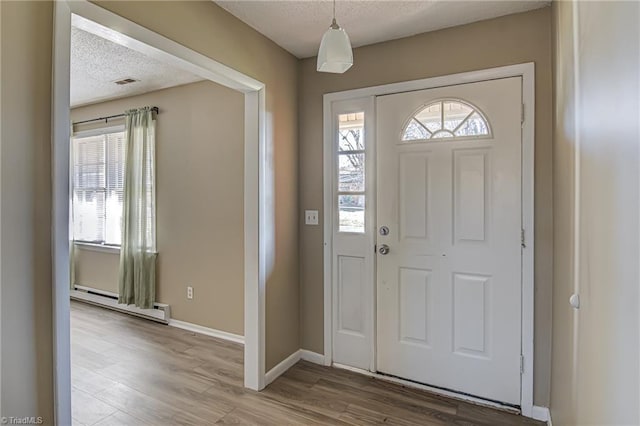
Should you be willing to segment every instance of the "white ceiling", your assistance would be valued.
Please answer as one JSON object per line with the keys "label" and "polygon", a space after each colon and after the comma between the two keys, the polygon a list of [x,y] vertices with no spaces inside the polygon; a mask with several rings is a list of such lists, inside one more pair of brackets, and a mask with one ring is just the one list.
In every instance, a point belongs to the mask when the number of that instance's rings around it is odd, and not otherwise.
{"label": "white ceiling", "polygon": [[[71,40],[71,79],[70,102],[72,107],[140,94],[152,91],[203,80],[202,78],[190,73],[167,65],[133,50],[117,44],[85,31],[72,27]],[[134,83],[120,86],[113,82],[127,78],[140,80]]]}
{"label": "white ceiling", "polygon": [[[550,4],[550,0],[503,0],[497,1],[475,0],[470,1],[448,0],[337,0],[336,12],[338,24],[347,31],[354,47],[371,44],[444,28],[544,7]],[[332,13],[332,0],[213,0],[219,5],[297,57],[302,58],[315,56],[322,36],[331,23]]]}

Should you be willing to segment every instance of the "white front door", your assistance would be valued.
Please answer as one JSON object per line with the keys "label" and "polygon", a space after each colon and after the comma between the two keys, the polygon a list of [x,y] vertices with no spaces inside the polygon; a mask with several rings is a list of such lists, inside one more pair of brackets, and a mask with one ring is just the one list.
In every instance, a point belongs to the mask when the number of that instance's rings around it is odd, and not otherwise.
{"label": "white front door", "polygon": [[[522,98],[521,77],[515,77],[377,97],[377,363],[379,372],[508,404],[520,405],[521,321],[521,112]],[[387,246],[388,254],[379,253]]]}

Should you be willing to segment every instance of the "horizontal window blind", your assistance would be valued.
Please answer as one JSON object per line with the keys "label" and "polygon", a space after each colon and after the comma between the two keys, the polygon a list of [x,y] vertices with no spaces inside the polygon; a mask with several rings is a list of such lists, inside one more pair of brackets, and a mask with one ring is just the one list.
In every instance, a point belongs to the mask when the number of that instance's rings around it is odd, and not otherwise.
{"label": "horizontal window blind", "polygon": [[73,138],[73,229],[75,241],[109,245],[121,245],[121,225],[123,201],[125,154],[125,136],[124,131],[116,131],[93,136]]}

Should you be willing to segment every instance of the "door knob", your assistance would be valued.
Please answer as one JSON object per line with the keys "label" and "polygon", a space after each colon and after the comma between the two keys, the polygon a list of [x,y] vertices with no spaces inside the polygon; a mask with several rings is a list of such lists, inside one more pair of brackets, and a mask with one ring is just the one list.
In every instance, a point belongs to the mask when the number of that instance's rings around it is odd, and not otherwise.
{"label": "door knob", "polygon": [[390,249],[388,245],[384,244],[382,244],[379,248],[378,252],[382,255],[387,255],[390,251]]}

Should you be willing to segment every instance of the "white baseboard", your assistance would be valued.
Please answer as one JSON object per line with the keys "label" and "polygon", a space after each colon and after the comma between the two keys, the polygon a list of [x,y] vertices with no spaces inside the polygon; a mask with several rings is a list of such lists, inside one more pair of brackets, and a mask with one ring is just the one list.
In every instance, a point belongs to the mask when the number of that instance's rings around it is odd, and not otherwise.
{"label": "white baseboard", "polygon": [[533,406],[532,411],[532,418],[536,420],[543,421],[547,422],[548,425],[551,425],[551,417],[549,408],[540,406]]}
{"label": "white baseboard", "polygon": [[324,355],[319,354],[308,350],[299,349],[288,357],[275,366],[265,374],[265,386],[271,383],[302,359],[320,365],[324,365]]}
{"label": "white baseboard", "polygon": [[169,319],[168,325],[178,328],[209,336],[238,343],[244,345],[245,340],[243,336],[223,331],[194,324],[174,319]]}
{"label": "white baseboard", "polygon": [[301,350],[297,350],[285,359],[268,371],[265,375],[265,387],[271,383],[284,373],[301,359]]}
{"label": "white baseboard", "polygon": [[318,354],[318,353],[303,349],[300,350],[301,356],[299,357],[303,360],[313,363],[321,365],[325,365],[325,358],[323,354]]}

